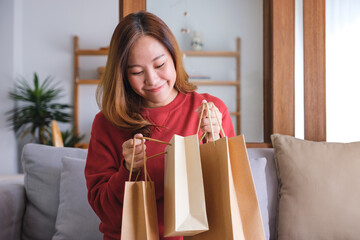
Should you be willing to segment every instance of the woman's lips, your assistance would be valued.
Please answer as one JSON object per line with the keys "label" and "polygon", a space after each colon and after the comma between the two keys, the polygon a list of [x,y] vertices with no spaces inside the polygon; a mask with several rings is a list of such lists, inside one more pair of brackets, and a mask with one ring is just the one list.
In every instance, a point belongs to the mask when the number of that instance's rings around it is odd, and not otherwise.
{"label": "woman's lips", "polygon": [[163,86],[162,84],[162,86],[150,89],[147,89],[147,91],[154,93],[160,91]]}

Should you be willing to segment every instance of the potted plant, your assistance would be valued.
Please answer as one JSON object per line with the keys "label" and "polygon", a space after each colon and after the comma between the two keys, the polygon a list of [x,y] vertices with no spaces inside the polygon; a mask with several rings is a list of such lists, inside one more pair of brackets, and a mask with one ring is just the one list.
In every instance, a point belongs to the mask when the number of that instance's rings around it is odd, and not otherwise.
{"label": "potted plant", "polygon": [[59,84],[53,82],[53,78],[49,76],[41,83],[39,81],[38,75],[34,72],[33,87],[23,78],[15,83],[15,89],[9,93],[10,98],[16,101],[15,107],[11,110],[7,112],[8,117],[7,119],[18,137],[19,136],[23,138],[30,133],[37,143],[47,144],[51,132],[50,127],[51,120],[55,119],[59,122],[68,122],[71,120],[71,116],[68,111],[71,107],[70,105],[54,102],[64,95],[60,94],[64,91],[57,85]]}

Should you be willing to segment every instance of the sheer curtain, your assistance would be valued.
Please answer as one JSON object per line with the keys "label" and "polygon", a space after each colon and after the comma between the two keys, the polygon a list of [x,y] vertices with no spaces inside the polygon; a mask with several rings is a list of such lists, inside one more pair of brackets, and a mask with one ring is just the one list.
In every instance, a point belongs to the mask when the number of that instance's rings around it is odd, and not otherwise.
{"label": "sheer curtain", "polygon": [[299,138],[304,139],[304,45],[303,36],[304,38],[303,31],[303,0],[295,0],[295,137]]}
{"label": "sheer curtain", "polygon": [[351,141],[360,141],[360,0],[326,0],[326,83],[327,127],[327,141],[333,142],[336,141],[346,142]]}

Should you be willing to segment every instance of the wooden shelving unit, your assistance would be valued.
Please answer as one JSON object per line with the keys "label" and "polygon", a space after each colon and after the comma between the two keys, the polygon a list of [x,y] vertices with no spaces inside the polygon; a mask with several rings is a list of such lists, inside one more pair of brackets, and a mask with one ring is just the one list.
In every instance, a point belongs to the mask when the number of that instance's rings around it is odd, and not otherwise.
{"label": "wooden shelving unit", "polygon": [[[236,59],[236,81],[227,81],[205,80],[201,80],[193,79],[189,80],[196,85],[232,86],[236,87],[236,112],[232,112],[229,114],[236,116],[236,124],[237,134],[241,134],[241,101],[241,77],[240,66],[241,55],[240,57],[241,42],[240,38],[237,38],[236,43],[236,51],[184,51],[183,54],[187,57],[232,57]],[[79,125],[79,85],[96,85],[101,81],[98,79],[80,79],[79,72],[79,56],[107,56],[109,50],[105,49],[79,49],[79,40],[78,36],[74,36],[74,122],[75,132],[78,133]]]}
{"label": "wooden shelving unit", "polygon": [[236,51],[184,51],[183,54],[187,57],[230,57],[236,59],[236,80],[234,81],[200,80],[194,79],[190,79],[190,82],[200,86],[201,85],[228,86],[232,86],[236,87],[236,111],[229,114],[236,116],[236,123],[237,135],[241,135],[241,61],[241,39],[237,37],[236,42]]}
{"label": "wooden shelving unit", "polygon": [[74,123],[75,133],[78,133],[79,125],[79,85],[96,85],[101,81],[98,79],[80,79],[79,72],[79,57],[82,56],[107,56],[109,50],[105,49],[79,49],[79,40],[78,36],[74,36]]}

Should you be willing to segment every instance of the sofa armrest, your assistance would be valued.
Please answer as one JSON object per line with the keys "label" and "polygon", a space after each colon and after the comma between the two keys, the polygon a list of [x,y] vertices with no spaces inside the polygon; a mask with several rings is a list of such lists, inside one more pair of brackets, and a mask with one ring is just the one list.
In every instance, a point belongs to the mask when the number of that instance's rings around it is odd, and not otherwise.
{"label": "sofa armrest", "polygon": [[21,235],[22,219],[24,214],[25,208],[25,200],[24,177],[21,173],[20,175],[4,176],[0,176],[0,230],[0,239],[20,239]]}

